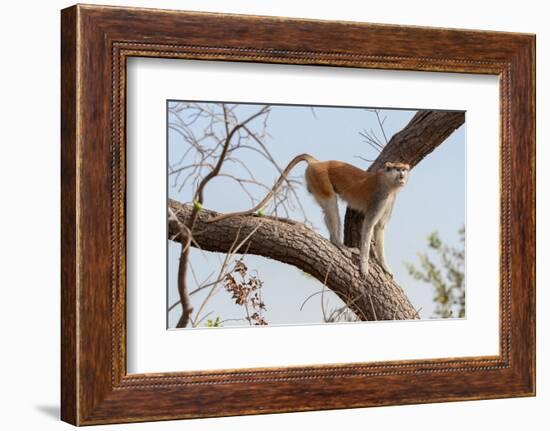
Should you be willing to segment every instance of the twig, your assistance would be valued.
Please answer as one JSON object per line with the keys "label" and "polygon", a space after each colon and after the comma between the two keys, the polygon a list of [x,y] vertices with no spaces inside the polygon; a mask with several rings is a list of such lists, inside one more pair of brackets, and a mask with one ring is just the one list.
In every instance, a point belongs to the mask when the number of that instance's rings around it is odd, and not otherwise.
{"label": "twig", "polygon": [[303,309],[303,308],[309,299],[310,299],[317,295],[322,293],[323,291],[324,290],[320,290],[316,292],[315,292],[307,297],[302,303],[299,309],[301,312]]}
{"label": "twig", "polygon": [[207,296],[203,301],[197,312],[195,316],[196,321],[204,308],[206,304],[210,299],[214,293],[219,282],[223,281],[225,277],[226,273],[226,269],[229,265],[230,262],[242,247],[262,225],[264,221],[261,221],[241,242],[237,243],[239,238],[240,230],[239,228],[232,245],[225,256],[224,260],[222,264],[217,278],[215,283],[212,283],[212,287]]}
{"label": "twig", "polygon": [[376,321],[378,320],[376,314],[376,313],[372,299],[371,295],[370,294],[369,292],[368,294],[369,300],[370,302],[374,317],[375,322]]}

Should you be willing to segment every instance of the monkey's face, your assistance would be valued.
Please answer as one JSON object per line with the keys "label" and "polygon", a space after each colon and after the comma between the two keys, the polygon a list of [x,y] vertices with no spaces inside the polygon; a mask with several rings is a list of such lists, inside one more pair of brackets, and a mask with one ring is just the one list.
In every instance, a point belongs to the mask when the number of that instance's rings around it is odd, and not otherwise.
{"label": "monkey's face", "polygon": [[383,168],[384,174],[389,185],[393,187],[403,187],[407,183],[409,171],[409,165],[402,163],[395,163],[387,162]]}

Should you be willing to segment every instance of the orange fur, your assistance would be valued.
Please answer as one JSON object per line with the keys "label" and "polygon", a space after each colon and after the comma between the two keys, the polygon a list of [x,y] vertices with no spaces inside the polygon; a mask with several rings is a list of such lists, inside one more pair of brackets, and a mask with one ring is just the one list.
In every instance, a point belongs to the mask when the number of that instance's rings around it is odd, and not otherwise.
{"label": "orange fur", "polygon": [[[336,193],[354,209],[358,211],[364,212],[371,203],[376,191],[380,189],[383,181],[383,171],[373,172],[365,171],[350,164],[339,161],[318,161],[309,163],[305,173],[306,180],[310,191],[315,197],[323,199],[330,199]],[[408,165],[400,163],[387,163],[386,166],[408,169]]]}

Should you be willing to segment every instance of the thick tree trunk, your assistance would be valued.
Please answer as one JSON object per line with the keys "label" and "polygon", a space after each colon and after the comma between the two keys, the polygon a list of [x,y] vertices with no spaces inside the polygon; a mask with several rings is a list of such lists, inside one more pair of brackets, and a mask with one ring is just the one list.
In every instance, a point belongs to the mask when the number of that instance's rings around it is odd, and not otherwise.
{"label": "thick tree trunk", "polygon": [[[405,128],[393,136],[377,158],[367,170],[375,171],[382,167],[386,161],[408,163],[411,169],[436,148],[455,130],[465,122],[465,112],[433,111],[418,111]],[[346,211],[344,226],[344,244],[350,247],[360,247],[360,233],[363,216],[359,213],[349,208]]]}
{"label": "thick tree trunk", "polygon": [[[193,238],[201,249],[216,252],[228,252],[235,243],[235,238],[243,239],[255,229],[257,229],[243,247],[249,254],[258,255],[292,265],[315,277],[340,297],[361,320],[397,320],[415,319],[419,316],[402,289],[380,267],[372,256],[368,278],[362,278],[358,268],[359,251],[350,249],[339,249],[322,236],[298,222],[278,220],[269,217],[237,216],[211,223],[205,221],[218,214],[210,210],[202,209],[198,214],[195,224]],[[169,205],[181,223],[187,223],[192,211],[192,206],[170,200]],[[169,238],[179,242],[186,239],[182,237],[177,221],[169,220]]]}

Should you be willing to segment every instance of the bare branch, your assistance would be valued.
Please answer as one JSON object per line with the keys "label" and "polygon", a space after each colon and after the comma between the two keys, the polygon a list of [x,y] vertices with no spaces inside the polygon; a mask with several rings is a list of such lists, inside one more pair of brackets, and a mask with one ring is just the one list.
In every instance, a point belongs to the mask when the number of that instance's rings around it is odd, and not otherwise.
{"label": "bare branch", "polygon": [[182,248],[178,271],[178,288],[182,313],[177,325],[177,327],[186,327],[189,322],[190,316],[193,310],[185,281],[186,268],[187,264],[187,258],[191,241],[191,231],[185,224],[180,221],[172,208],[168,207],[169,217],[169,221],[174,221],[178,226],[182,240],[184,237],[186,242],[182,242]]}

